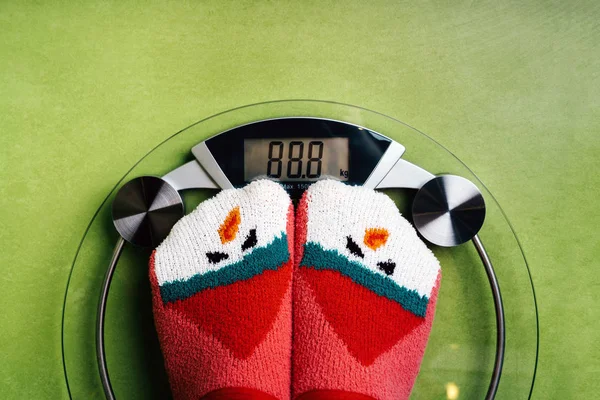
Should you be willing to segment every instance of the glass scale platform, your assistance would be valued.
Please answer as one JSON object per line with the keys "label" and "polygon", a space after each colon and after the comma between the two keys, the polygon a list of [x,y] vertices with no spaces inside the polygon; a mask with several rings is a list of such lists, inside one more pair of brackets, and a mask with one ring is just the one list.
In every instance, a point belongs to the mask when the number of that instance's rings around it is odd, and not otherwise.
{"label": "glass scale platform", "polygon": [[[264,119],[294,116],[321,117],[360,125],[392,138],[406,147],[405,159],[435,174],[456,174],[471,180],[482,192],[487,206],[485,223],[479,234],[493,263],[502,292],[506,322],[506,349],[503,372],[496,399],[528,398],[533,388],[537,364],[539,338],[537,309],[533,284],[523,251],[507,217],[493,196],[469,168],[450,152],[425,134],[395,119],[373,111],[338,103],[304,100],[293,100],[262,103],[233,109],[205,119],[175,134],[158,145],[135,164],[110,191],[91,220],[75,256],[66,290],[62,326],[62,345],[65,376],[71,398],[100,398],[104,397],[96,359],[96,317],[101,285],[118,236],[111,221],[111,204],[118,188],[131,179],[143,175],[161,176],[193,159],[190,148],[209,137],[240,125]],[[411,399],[483,399],[487,391],[495,356],[496,334],[494,306],[488,280],[474,246],[467,243],[455,248],[431,247],[442,265],[442,281],[433,328]],[[169,387],[153,322],[147,264],[150,251],[127,245],[119,261],[112,283],[108,300],[105,329],[106,355],[113,388],[117,399],[170,399]],[[415,191],[400,189],[384,190],[397,204],[402,214],[410,220],[410,204]],[[214,190],[183,191],[186,212],[190,212],[203,200],[215,194]]]}

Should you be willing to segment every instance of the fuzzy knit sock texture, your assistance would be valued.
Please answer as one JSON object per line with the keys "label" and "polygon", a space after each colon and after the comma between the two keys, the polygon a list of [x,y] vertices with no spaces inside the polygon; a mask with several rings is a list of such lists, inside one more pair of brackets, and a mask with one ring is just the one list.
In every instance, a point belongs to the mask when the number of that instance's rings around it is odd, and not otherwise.
{"label": "fuzzy knit sock texture", "polygon": [[289,197],[282,187],[274,182],[264,180],[254,182],[241,189],[225,190],[200,205],[176,224],[169,235],[152,254],[149,272],[152,290],[155,323],[174,399],[288,399],[290,394],[292,323],[292,290],[294,211]]}
{"label": "fuzzy knit sock texture", "polygon": [[434,255],[418,237],[412,226],[400,214],[392,200],[385,195],[366,188],[347,185],[326,179],[313,184],[303,195],[296,214],[296,240],[293,301],[293,323],[292,398],[306,400],[329,399],[363,400],[370,399],[408,399],[420,367],[432,324],[441,274],[439,264]]}

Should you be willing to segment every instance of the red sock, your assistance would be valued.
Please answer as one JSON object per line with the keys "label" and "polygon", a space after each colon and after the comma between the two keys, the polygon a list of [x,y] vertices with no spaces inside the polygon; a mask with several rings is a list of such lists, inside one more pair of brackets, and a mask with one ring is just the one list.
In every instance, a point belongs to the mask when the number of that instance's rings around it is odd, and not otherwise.
{"label": "red sock", "polygon": [[440,277],[439,263],[387,196],[366,188],[349,186],[335,181],[320,181],[311,186],[304,195],[297,209],[293,307],[294,313],[292,398],[303,400],[338,399],[357,400],[370,399],[408,399],[416,378],[432,324]]}
{"label": "red sock", "polygon": [[293,243],[293,208],[287,194],[278,184],[268,181],[257,181],[241,189],[226,190],[199,205],[197,209],[177,223],[168,237],[154,252],[150,261],[150,274],[155,322],[174,399],[245,399],[268,400],[289,398],[291,367],[291,290]]}

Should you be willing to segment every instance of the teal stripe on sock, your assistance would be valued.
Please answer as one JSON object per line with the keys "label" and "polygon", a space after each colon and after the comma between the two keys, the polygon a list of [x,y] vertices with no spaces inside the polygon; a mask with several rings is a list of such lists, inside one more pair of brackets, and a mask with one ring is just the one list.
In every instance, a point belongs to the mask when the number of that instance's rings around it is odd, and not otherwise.
{"label": "teal stripe on sock", "polygon": [[335,250],[325,250],[320,244],[309,242],[304,245],[304,255],[300,266],[306,268],[313,268],[319,270],[335,270],[350,278],[355,282],[371,290],[377,294],[397,302],[405,309],[421,317],[425,316],[428,303],[428,297],[419,295],[416,290],[411,290],[399,285],[388,277],[372,272],[360,263],[350,260]]}
{"label": "teal stripe on sock", "polygon": [[275,238],[272,242],[264,247],[255,248],[251,253],[246,255],[241,261],[235,263],[214,271],[210,271],[202,275],[198,274],[184,281],[176,281],[165,283],[160,287],[161,296],[164,303],[185,299],[207,288],[213,288],[249,279],[260,274],[266,270],[276,270],[290,259],[286,233],[279,238]]}

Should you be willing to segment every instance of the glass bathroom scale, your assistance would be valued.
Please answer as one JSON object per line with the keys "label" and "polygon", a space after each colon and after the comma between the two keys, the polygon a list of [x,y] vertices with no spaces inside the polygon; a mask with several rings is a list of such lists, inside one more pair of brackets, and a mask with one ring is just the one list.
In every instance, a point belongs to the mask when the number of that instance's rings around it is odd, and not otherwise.
{"label": "glass bathroom scale", "polygon": [[[104,396],[96,359],[96,323],[98,302],[102,283],[118,237],[111,220],[111,204],[118,188],[131,179],[143,175],[162,176],[195,158],[190,149],[212,136],[258,121],[295,117],[300,119],[313,117],[342,122],[377,132],[403,145],[405,149],[403,158],[435,174],[451,174],[463,176],[476,184],[483,194],[487,206],[485,223],[479,234],[493,263],[502,292],[506,322],[506,353],[497,399],[528,398],[533,387],[537,362],[539,334],[534,287],[522,249],[508,219],[493,196],[468,167],[446,149],[423,133],[393,118],[358,107],[329,102],[298,100],[268,102],[237,108],[205,119],[177,133],[158,145],[135,164],[109,192],[90,222],[75,256],[66,290],[62,326],[63,361],[67,385],[71,398],[100,398]],[[481,399],[485,397],[494,363],[496,343],[496,324],[493,300],[487,276],[474,246],[467,243],[455,248],[430,247],[439,259],[442,269],[442,281],[433,328],[411,399]],[[128,245],[121,256],[110,289],[105,320],[105,350],[113,388],[117,399],[170,399],[170,392],[152,316],[148,266],[150,251]],[[305,142],[292,135],[279,143],[256,137],[237,147],[242,157],[257,157],[264,161],[264,171],[248,171],[234,165],[241,157],[233,155],[232,163],[224,162],[222,168],[238,168],[235,173],[243,183],[245,174],[255,175],[263,172],[272,179],[284,173],[289,179],[290,190],[301,190],[302,179],[322,174],[340,174],[339,180],[359,179],[360,173],[353,174],[340,160],[329,160],[323,151],[325,145],[339,153],[353,140],[324,143],[316,137]],[[385,189],[385,193],[394,199],[403,215],[410,220],[410,206],[416,191],[407,189]],[[198,203],[216,194],[217,190],[202,189],[182,191],[187,213],[192,211]],[[287,148],[299,159],[300,146],[306,149],[307,160],[313,159],[312,166],[280,165],[277,156]],[[318,171],[319,153],[323,161]],[[227,151],[221,155],[227,160]]]}

